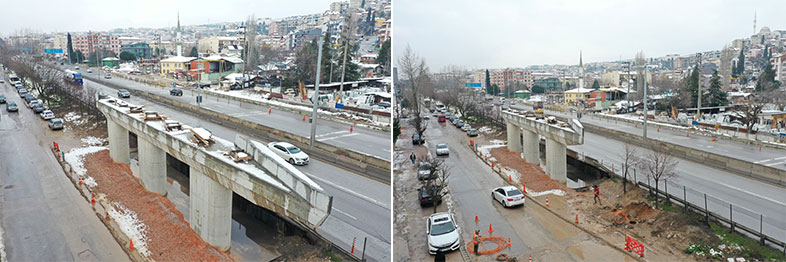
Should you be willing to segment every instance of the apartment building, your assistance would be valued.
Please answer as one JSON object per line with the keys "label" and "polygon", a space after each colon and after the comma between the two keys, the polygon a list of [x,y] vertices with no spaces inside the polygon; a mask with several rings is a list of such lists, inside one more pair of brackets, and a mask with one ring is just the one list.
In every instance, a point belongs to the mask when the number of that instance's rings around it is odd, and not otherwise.
{"label": "apartment building", "polygon": [[523,87],[530,88],[534,85],[534,78],[531,72],[526,71],[519,69],[504,69],[490,72],[490,81],[492,85],[497,85],[501,90],[505,90],[505,88],[511,86],[515,84],[521,84]]}
{"label": "apartment building", "polygon": [[121,53],[121,45],[119,40],[117,36],[108,35],[104,34],[90,33],[90,34],[72,37],[72,42],[74,50],[80,51],[86,56],[98,50],[110,50],[117,54]]}

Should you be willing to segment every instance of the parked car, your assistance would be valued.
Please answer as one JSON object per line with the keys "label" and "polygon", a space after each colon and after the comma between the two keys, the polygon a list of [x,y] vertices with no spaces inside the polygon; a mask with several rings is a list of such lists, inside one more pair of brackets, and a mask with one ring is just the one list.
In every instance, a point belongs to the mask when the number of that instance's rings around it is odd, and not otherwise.
{"label": "parked car", "polygon": [[429,187],[425,186],[421,186],[418,190],[418,200],[419,202],[421,207],[424,207],[437,204],[436,205],[440,204],[441,200],[441,199],[435,201],[434,197],[431,194],[436,191],[437,187],[433,185]]}
{"label": "parked car", "polygon": [[42,104],[39,103],[32,107],[33,112],[39,114],[46,110]]}
{"label": "parked car", "polygon": [[467,130],[467,135],[471,137],[479,136],[478,135],[478,130],[473,128],[474,129],[471,129]]}
{"label": "parked car", "polygon": [[436,155],[438,156],[445,155],[449,155],[449,149],[447,145],[445,144],[437,144],[436,147]]}
{"label": "parked car", "polygon": [[441,122],[446,122],[446,116],[444,114],[440,114],[438,117],[438,122],[443,123]]}
{"label": "parked car", "polygon": [[108,73],[106,74],[105,74],[104,78],[107,79],[111,79],[112,77],[112,75]]}
{"label": "parked car", "polygon": [[92,69],[88,68],[87,71],[87,73],[92,73],[93,72]]}
{"label": "parked car", "polygon": [[77,66],[76,65],[75,70],[79,71],[77,70],[80,70],[79,66]]}
{"label": "parked car", "polygon": [[464,123],[462,120],[458,120],[454,123],[455,127],[459,128],[463,127]]}
{"label": "parked car", "polygon": [[501,203],[505,207],[509,207],[519,205],[523,205],[526,199],[524,194],[517,188],[513,186],[505,186],[499,187],[493,189],[491,194],[493,199]]}
{"label": "parked car", "polygon": [[28,109],[29,108],[33,108],[41,104],[40,103],[38,100],[29,100],[27,104]]}
{"label": "parked car", "polygon": [[5,83],[4,79],[0,78],[0,84],[1,84]]}
{"label": "parked car", "polygon": [[2,104],[6,103],[6,97],[2,95],[0,95],[0,104]]}
{"label": "parked car", "polygon": [[49,120],[55,118],[55,117],[54,113],[50,110],[46,110],[41,113],[40,112],[40,117],[45,120]]}
{"label": "parked car", "polygon": [[18,89],[18,94],[19,92],[20,97],[25,97],[26,94],[28,94],[28,90],[24,88],[20,89]]}
{"label": "parked car", "polygon": [[54,130],[63,129],[64,127],[62,119],[58,118],[53,118],[49,120],[48,121],[48,125],[50,129]]}
{"label": "parked car", "polygon": [[272,142],[268,144],[269,148],[291,164],[294,165],[303,165],[308,164],[309,160],[308,155],[297,147],[289,143],[283,142]]}
{"label": "parked car", "polygon": [[457,250],[460,246],[460,229],[455,220],[454,216],[447,212],[441,212],[430,215],[427,221],[427,238],[429,253],[430,254],[434,255],[438,253],[449,252]]}
{"label": "parked car", "polygon": [[181,96],[183,95],[183,91],[180,89],[174,88],[170,90],[170,95],[175,96]]}
{"label": "parked car", "polygon": [[37,99],[36,97],[31,94],[27,93],[29,94],[27,94],[23,97],[25,101],[25,103],[29,103],[29,102]]}
{"label": "parked car", "polygon": [[412,136],[412,144],[415,145],[419,145],[424,143],[425,142],[425,138],[423,136],[416,132],[414,132]]}
{"label": "parked car", "polygon": [[431,171],[431,165],[427,162],[420,162],[418,165],[418,179],[421,180],[426,180],[432,178],[433,175]]}
{"label": "parked car", "polygon": [[6,106],[6,110],[9,112],[18,112],[18,108],[16,104],[13,102],[8,102]]}
{"label": "parked car", "polygon": [[121,98],[130,98],[131,94],[128,90],[124,89],[119,89],[117,93],[118,97]]}
{"label": "parked car", "polygon": [[467,131],[471,129],[471,126],[469,124],[465,124],[460,128],[464,131]]}

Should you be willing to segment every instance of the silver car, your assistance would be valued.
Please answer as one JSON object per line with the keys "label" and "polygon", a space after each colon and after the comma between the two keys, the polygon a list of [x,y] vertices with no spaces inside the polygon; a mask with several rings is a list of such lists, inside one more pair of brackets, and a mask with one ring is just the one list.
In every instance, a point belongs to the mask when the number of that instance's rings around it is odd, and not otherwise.
{"label": "silver car", "polygon": [[53,118],[48,121],[48,125],[50,129],[55,130],[62,129],[64,128],[64,124],[61,118]]}
{"label": "silver car", "polygon": [[449,155],[449,149],[447,145],[445,144],[439,144],[437,145],[436,146],[436,155],[438,156],[445,155]]}

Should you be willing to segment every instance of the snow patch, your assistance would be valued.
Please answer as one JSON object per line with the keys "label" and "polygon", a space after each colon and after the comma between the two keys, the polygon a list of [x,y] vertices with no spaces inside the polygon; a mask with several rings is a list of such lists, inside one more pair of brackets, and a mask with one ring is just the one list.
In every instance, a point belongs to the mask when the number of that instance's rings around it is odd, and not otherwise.
{"label": "snow patch", "polygon": [[116,222],[125,235],[134,242],[134,246],[144,257],[149,257],[151,253],[147,245],[147,234],[146,236],[147,227],[143,222],[138,219],[136,212],[130,210],[118,202],[114,202],[109,208],[108,213],[112,219]]}
{"label": "snow patch", "polygon": [[65,154],[65,160],[79,176],[84,176],[87,170],[83,166],[84,156],[90,154],[98,152],[104,150],[108,149],[107,147],[95,146],[89,147],[75,148],[66,153]]}
{"label": "snow patch", "polygon": [[64,122],[69,122],[75,125],[79,125],[83,124],[87,122],[87,118],[83,119],[81,115],[76,112],[72,112],[74,111],[68,113],[62,118]]}
{"label": "snow patch", "polygon": [[478,132],[485,134],[491,134],[493,133],[493,129],[489,127],[485,126],[484,126],[480,128],[479,127]]}
{"label": "snow patch", "polygon": [[97,183],[93,177],[89,176],[88,176],[84,179],[83,183],[91,189],[96,187],[97,185],[98,187]]}
{"label": "snow patch", "polygon": [[549,190],[538,192],[530,190],[527,191],[527,194],[531,197],[536,197],[549,194],[560,196],[564,196],[566,192],[562,190],[556,189],[551,189],[553,190]]}
{"label": "snow patch", "polygon": [[106,139],[99,138],[91,136],[87,136],[89,137],[83,138],[81,139],[82,143],[87,144],[91,146],[98,146],[102,145],[105,140],[106,142]]}

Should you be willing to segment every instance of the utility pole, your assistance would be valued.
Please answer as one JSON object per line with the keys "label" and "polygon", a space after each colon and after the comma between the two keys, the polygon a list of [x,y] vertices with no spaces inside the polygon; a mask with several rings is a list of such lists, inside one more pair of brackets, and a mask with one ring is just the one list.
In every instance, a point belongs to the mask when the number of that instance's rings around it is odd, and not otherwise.
{"label": "utility pole", "polygon": [[[346,62],[347,50],[353,35],[355,31],[353,29],[354,25],[353,20],[353,13],[349,13],[348,20],[347,32],[345,36],[345,42],[343,58],[342,66],[341,83],[339,93],[341,100],[343,100],[343,87],[345,78],[346,68]],[[320,43],[320,57],[321,55],[321,41]],[[316,80],[319,81],[319,79]]]}
{"label": "utility pole", "polygon": [[[320,75],[322,51],[323,35],[322,37],[320,33],[320,38],[317,43],[318,45],[317,67],[315,83],[315,91],[313,95],[312,102],[313,111],[312,114],[310,144],[309,143],[310,148],[313,148],[315,141],[316,130],[316,126],[318,115],[318,106]],[[325,28],[322,29],[325,30]]]}
{"label": "utility pole", "polygon": [[644,95],[643,93],[644,99],[643,97],[644,107],[644,114],[643,131],[643,135],[644,139],[647,139],[647,133],[648,111],[647,86],[646,75],[647,71],[646,64],[647,63],[640,65],[642,68],[641,72],[643,72],[642,76]]}
{"label": "utility pole", "polygon": [[697,86],[698,84],[697,93],[698,100],[697,103],[697,113],[696,118],[697,122],[701,114],[701,99],[702,95],[701,88],[701,68],[700,70],[701,64],[701,53],[698,53],[697,56],[697,69],[696,67],[697,73]]}

